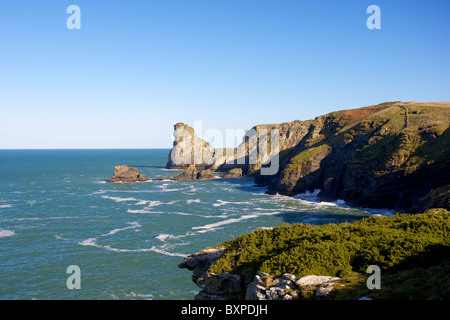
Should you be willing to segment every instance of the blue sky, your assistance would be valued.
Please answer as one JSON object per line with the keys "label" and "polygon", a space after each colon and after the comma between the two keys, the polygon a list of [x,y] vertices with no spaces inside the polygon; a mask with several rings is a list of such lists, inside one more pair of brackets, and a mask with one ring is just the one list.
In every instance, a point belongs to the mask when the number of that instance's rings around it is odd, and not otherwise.
{"label": "blue sky", "polygon": [[[248,129],[257,124],[310,119],[335,110],[354,108],[390,101],[450,101],[450,18],[450,1],[442,0],[418,1],[350,0],[340,1],[308,0],[174,0],[92,1],[71,0],[35,1],[14,0],[0,2],[0,148],[171,148],[173,125],[180,121],[191,125],[200,120],[204,129]],[[81,8],[81,30],[70,30],[66,27],[67,7],[74,4]],[[373,3],[381,8],[381,30],[368,30],[366,8]]]}

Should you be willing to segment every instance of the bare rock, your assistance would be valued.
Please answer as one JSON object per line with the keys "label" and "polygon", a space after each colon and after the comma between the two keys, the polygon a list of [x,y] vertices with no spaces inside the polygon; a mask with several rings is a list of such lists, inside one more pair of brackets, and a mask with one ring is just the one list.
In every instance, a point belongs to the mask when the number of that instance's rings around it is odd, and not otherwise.
{"label": "bare rock", "polygon": [[170,169],[185,169],[194,164],[197,169],[203,169],[211,166],[214,162],[214,149],[212,145],[196,136],[193,128],[183,123],[180,122],[174,125],[174,132],[173,134],[175,139],[166,167]]}
{"label": "bare rock", "polygon": [[206,292],[213,295],[227,295],[241,292],[241,276],[238,274],[232,274],[228,272],[225,272],[220,274],[206,273],[203,277],[198,279],[197,284]]}
{"label": "bare rock", "polygon": [[189,255],[185,258],[183,262],[178,265],[179,268],[186,268],[194,272],[192,278],[195,283],[197,283],[198,279],[203,276],[203,275],[211,265],[215,263],[217,259],[221,256],[224,249],[220,248],[221,249],[206,249],[200,252]]}
{"label": "bare rock", "polygon": [[145,176],[141,174],[139,174],[138,170],[135,168],[129,167],[126,165],[120,165],[115,167],[114,176],[107,182],[133,182],[146,181],[151,180]]}
{"label": "bare rock", "polygon": [[241,168],[235,168],[231,169],[225,174],[220,177],[224,178],[241,178],[243,176]]}
{"label": "bare rock", "polygon": [[203,170],[201,170],[197,175],[197,179],[200,180],[214,179],[215,178],[212,174],[211,170],[207,169]]}
{"label": "bare rock", "polygon": [[196,180],[198,175],[198,172],[195,166],[196,165],[190,165],[184,172],[177,176],[172,179],[178,181],[191,180]]}

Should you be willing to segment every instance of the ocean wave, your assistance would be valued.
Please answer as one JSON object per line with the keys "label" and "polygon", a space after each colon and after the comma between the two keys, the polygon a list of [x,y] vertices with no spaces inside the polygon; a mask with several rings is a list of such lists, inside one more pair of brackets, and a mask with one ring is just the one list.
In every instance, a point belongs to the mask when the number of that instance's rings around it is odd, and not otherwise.
{"label": "ocean wave", "polygon": [[123,294],[127,297],[134,298],[140,298],[149,299],[153,298],[153,295],[151,294],[144,294],[131,292],[131,293],[127,294],[129,293],[125,293]]}
{"label": "ocean wave", "polygon": [[70,239],[64,238],[60,235],[55,235],[55,239],[60,240],[68,241]]}
{"label": "ocean wave", "polygon": [[190,199],[186,201],[186,204],[190,205],[192,203],[201,203],[201,200],[199,199]]}
{"label": "ocean wave", "polygon": [[237,205],[244,204],[251,204],[250,202],[246,201],[239,202],[225,201],[221,200],[217,200],[218,203],[211,204],[215,207],[223,206],[229,204],[239,204]]}
{"label": "ocean wave", "polygon": [[7,204],[5,205],[0,205],[0,208],[9,208],[13,207],[13,205]]}
{"label": "ocean wave", "polygon": [[127,213],[141,213],[145,214],[154,213],[158,213],[147,209],[143,209],[135,210],[129,209],[128,208]]}
{"label": "ocean wave", "polygon": [[203,226],[193,227],[191,228],[195,230],[200,229],[210,229],[229,224],[239,222],[243,220],[249,219],[256,218],[259,216],[255,214],[252,215],[245,215],[238,218],[233,218],[220,221],[215,223],[205,225]]}
{"label": "ocean wave", "polygon": [[2,229],[0,229],[0,238],[5,237],[7,237],[15,235],[15,232],[10,230]]}
{"label": "ocean wave", "polygon": [[137,253],[146,252],[153,252],[169,256],[184,257],[186,257],[186,254],[169,252],[165,250],[162,248],[160,248],[153,246],[149,248],[129,249],[123,249],[115,248],[109,245],[101,245],[96,242],[98,240],[95,238],[90,238],[78,243],[79,245],[86,246],[92,246],[100,249],[104,249],[108,251],[117,252]]}
{"label": "ocean wave", "polygon": [[293,198],[298,199],[306,200],[311,201],[317,201],[318,199],[318,194],[319,194],[321,190],[319,189],[315,189],[314,191],[310,192],[311,191],[307,191],[304,193],[295,195]]}
{"label": "ocean wave", "polygon": [[113,200],[116,202],[131,201],[140,201],[135,198],[131,197],[127,198],[116,197],[106,196],[102,196],[102,198]]}
{"label": "ocean wave", "polygon": [[89,238],[83,241],[78,243],[79,245],[86,246],[96,246],[96,243],[97,239],[95,238]]}
{"label": "ocean wave", "polygon": [[118,232],[125,230],[140,228],[142,226],[137,222],[127,222],[132,226],[127,227],[114,229],[105,234],[101,235],[102,237],[112,235]]}
{"label": "ocean wave", "polygon": [[151,207],[156,206],[163,204],[161,201],[157,200],[142,200],[135,204],[138,205],[147,205],[147,207]]}

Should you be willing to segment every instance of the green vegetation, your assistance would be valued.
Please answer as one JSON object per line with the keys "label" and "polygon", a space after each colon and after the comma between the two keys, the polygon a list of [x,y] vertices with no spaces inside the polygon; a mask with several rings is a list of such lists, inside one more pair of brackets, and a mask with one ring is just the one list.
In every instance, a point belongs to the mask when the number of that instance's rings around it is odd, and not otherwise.
{"label": "green vegetation", "polygon": [[[365,286],[366,270],[369,265],[376,265],[381,268],[383,275],[382,290],[376,292],[377,298],[391,298],[397,295],[410,298],[416,298],[426,292],[434,297],[450,298],[449,284],[450,280],[450,212],[444,209],[431,209],[421,214],[400,214],[390,217],[370,217],[351,223],[316,225],[302,224],[284,225],[268,230],[258,230],[250,234],[245,234],[222,244],[226,249],[223,255],[209,271],[216,273],[229,272],[252,278],[258,270],[277,276],[287,273],[295,274],[297,278],[312,274],[321,275],[337,276],[342,278],[333,297],[345,299],[368,290]],[[431,293],[431,284],[436,284],[438,288],[443,288],[440,292]],[[422,291],[419,286],[425,286]]]}
{"label": "green vegetation", "polygon": [[330,148],[329,146],[325,144],[321,144],[320,146],[308,148],[304,150],[292,158],[287,166],[286,170],[289,171],[298,171],[304,166],[311,163],[316,156],[324,152],[326,152],[326,150]]}
{"label": "green vegetation", "polygon": [[411,172],[424,165],[439,161],[446,161],[450,156],[450,133],[448,129],[450,122],[450,109],[446,103],[393,103],[388,107],[372,115],[368,119],[374,123],[379,128],[367,145],[358,152],[351,164],[370,165],[373,170],[379,173],[385,170],[405,170]]}

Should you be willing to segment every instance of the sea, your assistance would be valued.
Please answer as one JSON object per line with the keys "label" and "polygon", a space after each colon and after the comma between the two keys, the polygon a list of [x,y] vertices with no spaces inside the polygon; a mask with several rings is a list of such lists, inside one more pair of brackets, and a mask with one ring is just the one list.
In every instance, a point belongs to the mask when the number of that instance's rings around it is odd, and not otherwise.
{"label": "sea", "polygon": [[[170,149],[128,149],[61,150],[0,150],[0,300],[34,299],[41,300],[117,300],[140,299],[163,300],[191,300],[200,289],[191,280],[191,271],[176,267],[187,255],[221,243],[242,234],[263,228],[271,228],[287,223],[300,223],[319,224],[349,222],[370,216],[391,215],[391,210],[372,210],[348,207],[343,201],[321,202],[317,200],[318,190],[293,197],[265,194],[267,188],[255,187],[252,178],[224,179],[217,174],[216,179],[195,181],[154,181],[131,183],[106,183],[114,171],[114,166],[126,164],[150,178],[173,177],[182,171],[165,169]],[[73,286],[76,280],[79,288]]]}

